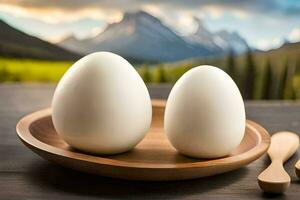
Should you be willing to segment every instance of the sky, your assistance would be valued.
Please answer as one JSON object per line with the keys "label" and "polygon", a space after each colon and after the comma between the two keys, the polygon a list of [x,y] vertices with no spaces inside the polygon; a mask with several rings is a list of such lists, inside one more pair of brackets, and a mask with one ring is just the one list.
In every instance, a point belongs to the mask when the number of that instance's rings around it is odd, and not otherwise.
{"label": "sky", "polygon": [[197,27],[195,17],[200,18],[208,29],[213,32],[224,29],[233,32],[239,33],[248,43],[251,47],[263,50],[279,47],[285,41],[295,42],[300,41],[300,0],[184,0],[87,0],[0,0],[0,18],[15,27],[25,32],[30,34],[52,42],[56,42],[69,35],[73,34],[79,38],[93,37],[105,29],[107,24],[117,22],[121,20],[124,12],[131,12],[143,10],[157,17],[179,34],[186,35],[193,33]]}

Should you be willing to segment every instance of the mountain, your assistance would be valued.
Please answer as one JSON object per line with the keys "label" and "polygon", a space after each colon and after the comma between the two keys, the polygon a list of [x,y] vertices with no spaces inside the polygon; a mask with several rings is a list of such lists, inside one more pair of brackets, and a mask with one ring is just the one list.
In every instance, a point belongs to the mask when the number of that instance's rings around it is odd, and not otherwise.
{"label": "mountain", "polygon": [[78,39],[73,35],[72,34],[65,37],[65,38],[58,43],[56,44],[59,46],[63,47],[65,49],[76,52],[82,54],[87,54],[85,53],[89,52],[89,46],[91,46],[90,41],[86,39],[87,40],[82,40]]}
{"label": "mountain", "polygon": [[215,51],[219,51],[228,52],[229,50],[233,50],[236,54],[240,54],[245,52],[248,48],[247,42],[237,33],[235,32],[231,33],[225,30],[222,30],[218,32],[214,33],[210,32],[204,25],[200,19],[196,18],[194,18],[198,25],[196,32],[192,34],[185,37],[186,41],[193,44],[199,44],[211,49]]}
{"label": "mountain", "polygon": [[0,56],[16,57],[33,58],[41,59],[60,60],[72,60],[80,58],[79,54],[71,52],[65,49],[37,38],[29,35],[18,30],[12,27],[0,19]]}
{"label": "mountain", "polygon": [[82,40],[79,40],[71,36],[60,42],[59,45],[70,50],[82,53],[90,53],[96,51],[111,51],[121,55],[132,61],[143,62],[154,62],[177,61],[192,58],[215,57],[225,55],[229,49],[233,49],[237,53],[242,53],[247,46],[246,42],[237,34],[223,31],[216,33],[211,33],[198,19],[198,30],[193,34],[186,37],[177,34],[164,24],[157,18],[143,11],[139,11],[132,13],[125,13],[122,20],[117,23],[109,24],[103,32],[94,37]]}
{"label": "mountain", "polygon": [[123,19],[117,23],[109,24],[105,30],[95,37],[79,41],[72,40],[69,37],[58,44],[71,50],[82,49],[81,46],[88,47],[90,48],[82,50],[86,53],[97,51],[111,51],[119,54],[129,59],[154,62],[159,61],[175,61],[195,57],[205,57],[214,55],[216,52],[199,44],[191,44],[187,42],[180,36],[175,33],[169,28],[163,24],[160,20],[145,12],[141,11],[133,13],[125,13]]}
{"label": "mountain", "polygon": [[224,50],[232,50],[236,53],[239,54],[243,53],[247,51],[249,47],[247,43],[238,33],[234,32],[229,32],[225,30],[221,30],[221,31],[215,33],[215,38],[216,44],[222,48]]}
{"label": "mountain", "polygon": [[222,51],[222,49],[217,43],[216,45],[215,37],[204,25],[200,19],[196,18],[193,19],[197,22],[197,26],[198,25],[196,32],[192,34],[187,36],[185,36],[185,40],[190,43],[193,44],[197,44],[205,46],[207,48],[211,49],[215,51]]}
{"label": "mountain", "polygon": [[300,61],[300,42],[296,42],[292,43],[288,42],[285,42],[283,45],[278,48],[269,50],[267,51],[256,51],[255,54],[256,60],[258,60],[258,62],[263,63],[268,59],[273,63],[276,63],[273,65],[277,65],[279,66],[286,62],[287,60],[291,65],[295,65],[295,64]]}

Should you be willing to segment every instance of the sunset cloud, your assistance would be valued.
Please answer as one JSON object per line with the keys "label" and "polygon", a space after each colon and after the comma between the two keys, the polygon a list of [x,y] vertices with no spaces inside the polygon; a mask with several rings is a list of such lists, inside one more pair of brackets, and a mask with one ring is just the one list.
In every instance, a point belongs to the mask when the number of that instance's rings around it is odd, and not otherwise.
{"label": "sunset cloud", "polygon": [[193,17],[200,18],[211,31],[217,31],[223,29],[239,32],[248,41],[250,45],[262,49],[276,47],[275,37],[278,41],[287,38],[293,41],[298,40],[298,33],[296,27],[300,26],[299,18],[300,16],[300,1],[287,0],[283,1],[273,0],[187,0],[112,0],[109,1],[105,0],[0,0],[0,18],[8,22],[14,26],[30,34],[50,40],[55,41],[69,34],[74,34],[80,38],[89,37],[100,32],[110,23],[116,22],[121,20],[124,12],[131,12],[139,10],[144,10],[159,18],[164,23],[180,34],[188,34],[194,32],[198,26]]}
{"label": "sunset cloud", "polygon": [[186,1],[178,0],[115,0],[111,1],[103,0],[0,0],[0,5],[8,5],[23,8],[30,12],[36,12],[37,10],[43,12],[55,12],[62,11],[66,13],[77,12],[84,10],[97,11],[97,9],[102,10],[106,10],[114,12],[119,11],[119,12],[132,11],[145,7],[150,6],[162,9],[166,8],[170,11],[175,10],[191,10],[189,11],[198,10],[209,10],[211,14],[216,17],[220,16],[224,11],[232,11],[237,15],[244,16],[248,13],[259,13],[277,15],[296,15],[300,16],[300,2],[292,1],[288,1],[266,0],[262,1],[258,0],[246,0],[242,1],[238,0],[184,0]]}
{"label": "sunset cloud", "polygon": [[104,19],[109,22],[113,22],[118,21],[122,18],[122,12],[118,10],[109,10],[96,7],[92,8],[85,7],[79,10],[74,11],[68,10],[67,11],[60,8],[48,8],[39,9],[35,7],[30,7],[30,8],[13,5],[0,4],[0,11],[6,12],[18,17],[27,17],[36,18],[44,21],[50,23],[58,23],[74,21],[84,18],[99,19]]}

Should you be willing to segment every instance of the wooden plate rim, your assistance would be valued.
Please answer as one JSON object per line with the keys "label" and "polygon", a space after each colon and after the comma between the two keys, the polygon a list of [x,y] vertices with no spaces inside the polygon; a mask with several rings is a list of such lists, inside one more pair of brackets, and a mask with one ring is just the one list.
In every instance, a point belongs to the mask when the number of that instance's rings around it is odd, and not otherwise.
{"label": "wooden plate rim", "polygon": [[[264,153],[266,152],[270,144],[270,136],[266,130],[262,127],[256,123],[250,120],[246,120],[246,127],[254,132],[258,138],[258,143],[256,146],[245,152],[237,155],[222,158],[207,160],[202,160],[197,162],[181,163],[170,164],[158,163],[153,164],[149,163],[135,162],[130,162],[112,159],[94,155],[91,155],[79,152],[73,152],[56,147],[50,145],[40,141],[31,134],[30,129],[30,125],[37,120],[43,118],[48,117],[51,113],[51,108],[46,109],[40,110],[32,113],[25,116],[17,123],[16,127],[16,131],[18,136],[25,144],[38,150],[44,151],[61,157],[66,157],[72,159],[77,160],[104,165],[113,166],[135,168],[142,168],[146,169],[153,168],[157,169],[196,168],[205,168],[209,166],[225,165],[242,163],[248,160],[254,160],[260,157]],[[158,107],[165,107],[165,100],[158,100],[154,99],[156,100],[152,100],[152,105]]]}

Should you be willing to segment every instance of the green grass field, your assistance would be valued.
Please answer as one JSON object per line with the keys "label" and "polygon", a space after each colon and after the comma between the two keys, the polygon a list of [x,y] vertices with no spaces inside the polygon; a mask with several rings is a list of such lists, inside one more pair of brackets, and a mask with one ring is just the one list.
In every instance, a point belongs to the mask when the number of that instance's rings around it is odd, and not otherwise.
{"label": "green grass field", "polygon": [[[42,82],[47,83],[51,82],[54,83],[58,82],[67,69],[73,64],[72,62],[52,61],[47,61],[27,59],[4,58],[0,58],[0,82]],[[226,61],[224,60],[190,60],[173,63],[168,63],[153,65],[137,65],[135,66],[138,72],[146,83],[174,83],[187,71],[193,67],[204,64],[208,64],[220,67],[221,68],[226,71]],[[264,61],[261,57],[259,63],[256,56],[256,73],[254,93],[254,99],[262,99],[262,88],[264,69]],[[297,99],[300,99],[300,74],[296,74],[292,79],[291,84]],[[239,58],[236,60],[237,72],[240,78],[236,80],[238,86],[242,87],[243,76],[245,76],[243,69],[244,64],[239,60],[243,60]],[[275,70],[275,85],[272,86],[275,92],[278,87],[279,74],[282,72],[280,65],[274,66]],[[289,97],[284,99],[290,99]]]}
{"label": "green grass field", "polygon": [[72,62],[50,61],[43,61],[27,59],[0,58],[0,82],[57,82],[65,72],[72,64]]}
{"label": "green grass field", "polygon": [[[66,71],[73,63],[72,62],[52,61],[47,61],[27,59],[4,58],[0,58],[0,82],[58,82],[62,76]],[[144,80],[148,83],[153,83],[174,82],[185,72],[192,67],[187,67],[182,65],[179,67],[171,67],[159,65],[157,66],[140,65],[135,67]]]}

